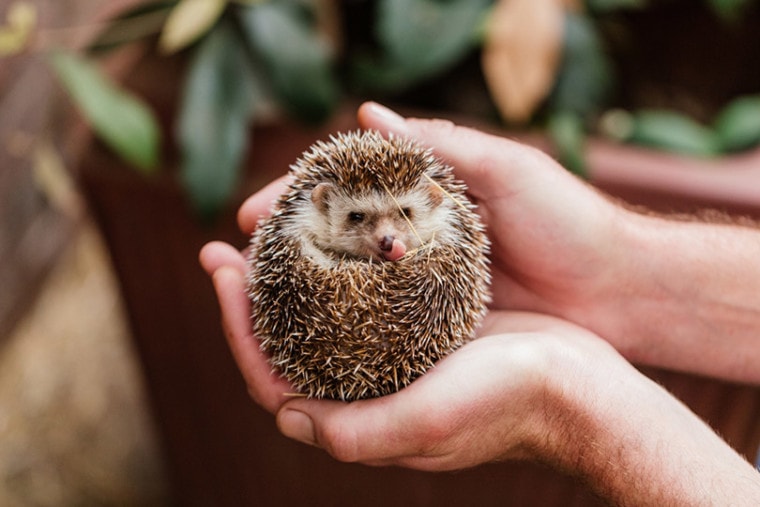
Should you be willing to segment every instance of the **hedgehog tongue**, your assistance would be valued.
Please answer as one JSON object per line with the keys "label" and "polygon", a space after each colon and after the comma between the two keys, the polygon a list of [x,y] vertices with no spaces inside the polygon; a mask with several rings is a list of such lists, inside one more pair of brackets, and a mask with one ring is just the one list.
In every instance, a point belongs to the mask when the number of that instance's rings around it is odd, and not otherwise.
{"label": "hedgehog tongue", "polygon": [[406,246],[403,241],[398,239],[394,239],[390,250],[382,253],[384,258],[389,261],[395,261],[399,259],[405,255],[406,251]]}

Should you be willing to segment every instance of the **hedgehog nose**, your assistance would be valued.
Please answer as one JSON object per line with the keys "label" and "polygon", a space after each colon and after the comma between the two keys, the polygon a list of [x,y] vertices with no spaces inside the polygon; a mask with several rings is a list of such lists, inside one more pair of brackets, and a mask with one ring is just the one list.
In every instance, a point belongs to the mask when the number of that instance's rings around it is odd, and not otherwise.
{"label": "hedgehog nose", "polygon": [[379,245],[381,251],[387,252],[391,251],[395,237],[390,235],[386,235],[380,240]]}

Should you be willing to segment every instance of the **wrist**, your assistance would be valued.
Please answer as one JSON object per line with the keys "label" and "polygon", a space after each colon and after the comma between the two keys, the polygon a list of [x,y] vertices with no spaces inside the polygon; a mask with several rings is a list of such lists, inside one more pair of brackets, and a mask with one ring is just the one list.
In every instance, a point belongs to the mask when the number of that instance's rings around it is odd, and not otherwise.
{"label": "wrist", "polygon": [[648,215],[621,208],[610,242],[614,245],[600,274],[599,290],[595,292],[596,298],[584,321],[576,320],[606,339],[626,358],[637,363],[699,373],[732,380],[760,382],[756,366],[760,354],[755,330],[760,326],[760,294],[757,290],[760,280],[760,270],[756,261],[760,256],[760,233],[755,229],[727,223],[713,223]]}
{"label": "wrist", "polygon": [[[531,457],[574,475],[583,475],[588,465],[584,462],[586,453],[593,450],[595,442],[601,442],[610,423],[608,415],[615,415],[619,399],[625,399],[630,396],[636,399],[633,393],[626,394],[617,388],[615,379],[625,378],[634,369],[607,343],[579,328],[568,327],[570,324],[561,324],[561,328],[545,328],[542,357],[543,375],[542,381],[537,383],[541,388],[535,392],[532,401],[534,420],[526,419],[531,430],[526,432],[526,448],[530,450]],[[621,382],[629,391],[634,388],[630,383]]]}
{"label": "wrist", "polygon": [[548,464],[585,482],[599,495],[614,504],[669,505],[720,505],[732,498],[742,498],[751,506],[760,498],[760,477],[752,467],[694,414],[661,387],[640,373],[611,350],[598,349],[599,355],[583,354],[565,361],[565,371],[573,376],[562,379],[562,369],[547,386],[547,419],[550,423],[541,456]]}
{"label": "wrist", "polygon": [[631,303],[639,300],[647,294],[644,281],[646,266],[643,257],[642,248],[656,231],[649,218],[621,206],[610,205],[602,225],[594,235],[595,240],[590,242],[590,249],[595,253],[585,269],[590,274],[580,279],[582,283],[571,282],[573,292],[559,306],[558,314],[566,319],[592,331],[609,342],[626,357],[634,360],[639,344],[632,338],[631,327],[639,316],[630,315]]}

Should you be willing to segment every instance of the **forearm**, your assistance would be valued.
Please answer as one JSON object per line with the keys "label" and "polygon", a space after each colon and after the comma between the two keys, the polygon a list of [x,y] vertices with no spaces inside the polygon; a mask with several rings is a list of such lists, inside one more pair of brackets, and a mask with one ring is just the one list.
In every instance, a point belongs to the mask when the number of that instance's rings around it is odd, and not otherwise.
{"label": "forearm", "polygon": [[628,359],[646,364],[689,371],[737,381],[760,383],[760,257],[760,230],[741,226],[676,221],[650,216],[630,214],[620,244],[615,282],[609,289],[618,295],[605,299],[599,320],[591,325],[598,333],[609,338]]}
{"label": "forearm", "polygon": [[601,369],[592,364],[584,375],[575,375],[575,381],[552,388],[555,412],[548,410],[554,428],[549,459],[570,473],[580,477],[601,496],[616,505],[760,505],[760,475],[693,413],[657,385],[621,361],[609,372],[610,362],[605,362]]}

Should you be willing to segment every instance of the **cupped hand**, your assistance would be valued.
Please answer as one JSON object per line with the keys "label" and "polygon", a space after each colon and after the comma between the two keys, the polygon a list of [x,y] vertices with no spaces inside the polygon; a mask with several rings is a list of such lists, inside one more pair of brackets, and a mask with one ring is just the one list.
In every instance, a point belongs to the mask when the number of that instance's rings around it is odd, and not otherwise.
{"label": "cupped hand", "polygon": [[[558,406],[568,401],[558,402],[565,385],[596,357],[603,364],[611,357],[623,363],[608,344],[582,329],[557,319],[537,314],[492,311],[487,317],[482,336],[447,356],[424,375],[399,392],[384,397],[347,403],[321,400],[295,399],[284,404],[277,414],[277,423],[282,433],[299,441],[322,448],[338,460],[381,466],[392,465],[431,471],[463,469],[483,463],[511,459],[554,460],[559,447],[551,444],[563,430],[557,424]],[[607,382],[605,375],[599,375],[599,383]],[[603,366],[596,370],[595,375],[607,369]]]}
{"label": "cupped hand", "polygon": [[[557,319],[537,314],[490,311],[480,331],[481,336],[448,356],[417,380],[397,393],[379,398],[348,403],[336,401],[293,398],[291,386],[273,372],[251,331],[248,300],[245,291],[245,260],[239,252],[227,244],[215,242],[205,246],[201,253],[201,262],[212,277],[221,308],[223,328],[234,357],[254,400],[276,416],[279,429],[287,436],[325,450],[338,460],[376,465],[396,465],[425,470],[454,470],[502,459],[539,459],[554,451],[544,446],[553,439],[552,408],[548,406],[559,386],[578,372],[579,365],[604,364],[608,355],[614,354],[606,343],[581,328]],[[594,366],[595,372],[602,372],[604,367]]]}

